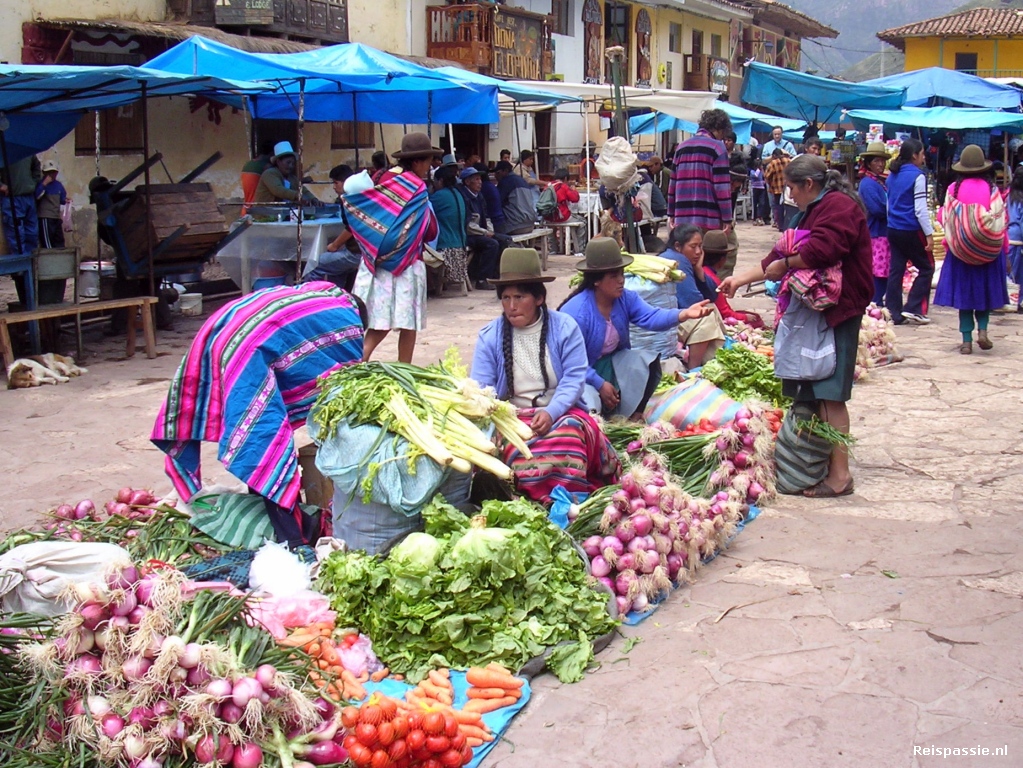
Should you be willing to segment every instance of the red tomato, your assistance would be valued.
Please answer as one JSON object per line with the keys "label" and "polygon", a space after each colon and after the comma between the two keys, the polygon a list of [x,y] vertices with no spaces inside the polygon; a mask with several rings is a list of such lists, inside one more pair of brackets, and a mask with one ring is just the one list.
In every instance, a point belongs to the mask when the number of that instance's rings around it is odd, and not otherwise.
{"label": "red tomato", "polygon": [[348,729],[354,728],[356,724],[360,721],[360,711],[357,707],[344,707],[342,711],[341,716],[342,725]]}
{"label": "red tomato", "polygon": [[383,714],[381,708],[374,704],[368,704],[360,708],[359,723],[367,723],[375,726],[383,720]]}
{"label": "red tomato", "polygon": [[419,712],[412,712],[408,717],[408,730],[410,731],[422,729],[422,714]]}
{"label": "red tomato", "polygon": [[466,736],[460,731],[451,737],[451,748],[460,751],[466,743]]}
{"label": "red tomato", "polygon": [[438,735],[443,733],[445,728],[445,719],[442,713],[436,711],[432,711],[426,713],[423,717],[423,729],[427,735]]}
{"label": "red tomato", "polygon": [[463,764],[463,757],[461,753],[453,749],[448,749],[439,758],[441,763],[444,768],[460,768]]}
{"label": "red tomato", "polygon": [[388,753],[391,759],[396,762],[400,760],[408,755],[408,748],[406,743],[403,739],[398,739],[391,744],[388,750]]}
{"label": "red tomato", "polygon": [[386,747],[390,746],[394,741],[396,737],[394,727],[391,722],[382,722],[377,728],[377,738],[381,746]]}
{"label": "red tomato", "polygon": [[405,740],[410,751],[415,752],[425,747],[426,737],[425,733],[420,730],[410,730]]}
{"label": "red tomato", "polygon": [[386,768],[390,762],[390,758],[387,751],[380,749],[373,752],[370,768]]}
{"label": "red tomato", "polygon": [[421,768],[444,768],[440,761],[436,759],[432,758],[427,758],[422,764]]}
{"label": "red tomato", "polygon": [[403,716],[396,716],[392,722],[394,729],[396,739],[403,739],[409,733],[408,720]]}
{"label": "red tomato", "polygon": [[437,735],[439,736],[428,736],[426,740],[426,749],[435,754],[439,754],[447,751],[450,747],[450,741],[449,737]]}
{"label": "red tomato", "polygon": [[367,747],[372,747],[376,745],[378,740],[376,726],[368,723],[359,723],[355,729],[355,733],[356,737],[361,744]]}
{"label": "red tomato", "polygon": [[462,748],[461,752],[463,759],[463,764],[467,764],[471,762],[473,758],[473,749],[466,743]]}
{"label": "red tomato", "polygon": [[353,763],[361,768],[369,766],[373,756],[372,751],[357,741],[349,750],[349,756]]}
{"label": "red tomato", "polygon": [[459,733],[459,726],[457,720],[451,715],[445,713],[444,720],[445,724],[444,731],[444,735],[451,739]]}
{"label": "red tomato", "polygon": [[355,644],[358,639],[358,635],[354,633],[350,633],[343,638],[342,643],[344,647],[348,648]]}

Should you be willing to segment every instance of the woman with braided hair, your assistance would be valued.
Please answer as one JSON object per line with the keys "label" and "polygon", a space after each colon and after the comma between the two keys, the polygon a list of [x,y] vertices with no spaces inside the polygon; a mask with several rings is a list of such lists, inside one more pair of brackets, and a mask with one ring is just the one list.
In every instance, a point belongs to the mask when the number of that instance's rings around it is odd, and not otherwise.
{"label": "woman with braided hair", "polygon": [[532,248],[509,248],[502,253],[499,278],[488,281],[496,287],[504,314],[481,329],[473,357],[471,377],[517,407],[519,416],[537,435],[528,442],[532,457],[527,458],[511,445],[503,447],[502,458],[513,471],[518,491],[530,498],[545,504],[551,501],[550,493],[559,486],[570,492],[591,492],[599,487],[616,482],[620,466],[614,450],[596,422],[581,405],[588,365],[585,346],[579,327],[569,315],[547,308],[545,284],[556,278],[542,276],[539,254]]}

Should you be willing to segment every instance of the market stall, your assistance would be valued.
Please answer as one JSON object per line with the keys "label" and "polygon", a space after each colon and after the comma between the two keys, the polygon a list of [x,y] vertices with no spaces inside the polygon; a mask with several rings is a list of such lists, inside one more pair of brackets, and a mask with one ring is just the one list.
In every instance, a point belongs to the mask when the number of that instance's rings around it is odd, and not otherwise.
{"label": "market stall", "polygon": [[[779,125],[786,131],[798,131],[801,140],[806,121],[759,113],[727,102],[719,102],[719,108],[723,109],[729,116],[739,144],[748,144],[753,130],[769,133],[775,125]],[[697,122],[676,118],[661,112],[655,111],[648,115],[641,115],[631,118],[629,123],[630,131],[633,135],[658,133],[673,130],[678,130],[695,133],[698,127]]]}

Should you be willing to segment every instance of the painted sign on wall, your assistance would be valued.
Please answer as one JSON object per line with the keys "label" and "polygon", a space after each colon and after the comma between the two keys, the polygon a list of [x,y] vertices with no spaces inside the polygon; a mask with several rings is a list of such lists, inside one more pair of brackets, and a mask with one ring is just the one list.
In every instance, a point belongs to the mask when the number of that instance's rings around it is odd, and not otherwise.
{"label": "painted sign on wall", "polygon": [[235,25],[268,25],[273,23],[273,0],[217,0],[214,7],[216,24]]}
{"label": "painted sign on wall", "polygon": [[493,54],[492,75],[517,79],[538,80],[542,78],[543,34],[543,21],[536,18],[511,14],[503,10],[495,10],[493,18],[493,33],[492,44]]}
{"label": "painted sign on wall", "polygon": [[602,83],[603,73],[603,68],[602,64],[604,41],[602,28],[603,24],[603,12],[598,0],[586,0],[583,6],[582,19],[584,26],[584,39],[585,43],[584,58],[584,83]]}

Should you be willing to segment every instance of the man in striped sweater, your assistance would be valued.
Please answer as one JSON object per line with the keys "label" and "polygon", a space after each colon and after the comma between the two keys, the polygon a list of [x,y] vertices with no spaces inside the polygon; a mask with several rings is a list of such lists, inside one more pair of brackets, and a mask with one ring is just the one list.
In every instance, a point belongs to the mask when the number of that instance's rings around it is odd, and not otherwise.
{"label": "man in striped sweater", "polygon": [[668,192],[668,215],[672,225],[693,224],[708,230],[730,231],[733,217],[728,154],[723,143],[723,138],[733,130],[728,114],[719,108],[702,112],[697,133],[679,144],[674,155],[673,170]]}

